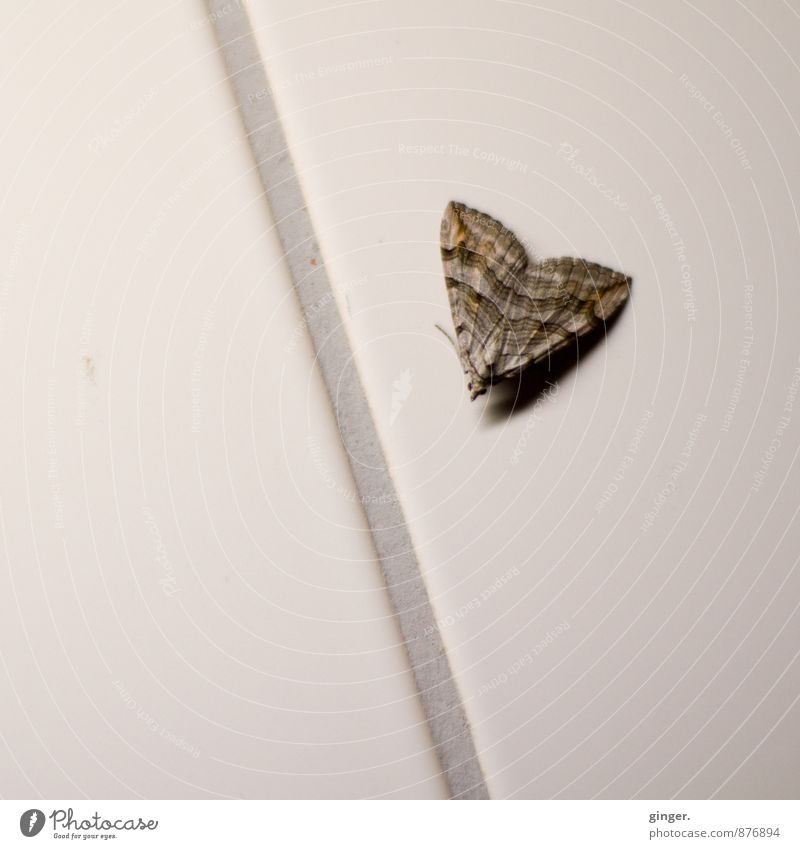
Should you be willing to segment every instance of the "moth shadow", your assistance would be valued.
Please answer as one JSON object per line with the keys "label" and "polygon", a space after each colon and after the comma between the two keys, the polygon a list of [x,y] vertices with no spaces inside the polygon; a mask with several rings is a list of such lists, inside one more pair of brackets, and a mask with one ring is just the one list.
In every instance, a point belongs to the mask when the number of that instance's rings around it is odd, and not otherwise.
{"label": "moth shadow", "polygon": [[588,356],[604,339],[619,318],[619,312],[585,335],[575,340],[573,345],[569,345],[550,356],[548,360],[528,366],[515,378],[503,380],[491,387],[489,396],[490,400],[485,412],[487,419],[495,424],[506,420],[515,413],[530,408],[545,394],[549,387],[556,383],[576,368],[582,357]]}

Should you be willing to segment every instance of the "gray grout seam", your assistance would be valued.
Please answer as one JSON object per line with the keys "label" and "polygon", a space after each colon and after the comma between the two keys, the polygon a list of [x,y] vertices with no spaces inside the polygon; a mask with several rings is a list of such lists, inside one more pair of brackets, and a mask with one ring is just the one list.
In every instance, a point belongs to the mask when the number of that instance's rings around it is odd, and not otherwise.
{"label": "gray grout seam", "polygon": [[276,226],[314,346],[361,501],[364,508],[388,590],[399,624],[435,747],[452,799],[489,799],[467,717],[441,639],[408,529],[360,378],[353,364],[353,354],[322,259],[314,230],[267,79],[266,72],[244,5],[226,0],[207,0],[207,5]]}

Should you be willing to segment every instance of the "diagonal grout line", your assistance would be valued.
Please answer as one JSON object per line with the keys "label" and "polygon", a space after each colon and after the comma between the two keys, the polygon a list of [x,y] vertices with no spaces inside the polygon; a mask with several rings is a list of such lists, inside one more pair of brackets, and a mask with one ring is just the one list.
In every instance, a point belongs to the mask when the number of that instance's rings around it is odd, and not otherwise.
{"label": "diagonal grout line", "polygon": [[334,298],[298,178],[288,148],[259,51],[243,3],[228,0],[207,0],[207,5],[269,203],[317,355],[361,501],[365,511],[388,590],[399,622],[433,741],[453,799],[489,799],[468,721],[439,633],[410,535],[361,382],[352,364],[352,350]]}

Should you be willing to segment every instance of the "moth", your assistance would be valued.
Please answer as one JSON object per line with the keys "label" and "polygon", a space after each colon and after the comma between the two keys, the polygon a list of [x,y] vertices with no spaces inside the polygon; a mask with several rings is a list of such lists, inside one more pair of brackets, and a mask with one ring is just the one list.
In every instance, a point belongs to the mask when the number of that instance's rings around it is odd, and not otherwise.
{"label": "moth", "polygon": [[441,253],[446,284],[457,341],[457,350],[472,400],[486,392],[490,385],[515,376],[530,365],[544,360],[616,314],[628,299],[632,279],[624,274],[583,259],[566,257],[531,260],[525,247],[512,231],[490,216],[451,200],[445,211],[441,224]]}

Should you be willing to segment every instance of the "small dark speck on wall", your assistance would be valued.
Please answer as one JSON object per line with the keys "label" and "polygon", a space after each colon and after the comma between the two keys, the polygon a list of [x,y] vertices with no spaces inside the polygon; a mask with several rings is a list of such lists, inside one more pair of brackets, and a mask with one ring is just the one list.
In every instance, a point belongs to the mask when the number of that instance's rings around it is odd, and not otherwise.
{"label": "small dark speck on wall", "polygon": [[86,355],[82,356],[83,371],[85,379],[94,384],[95,382],[95,365],[93,357]]}

